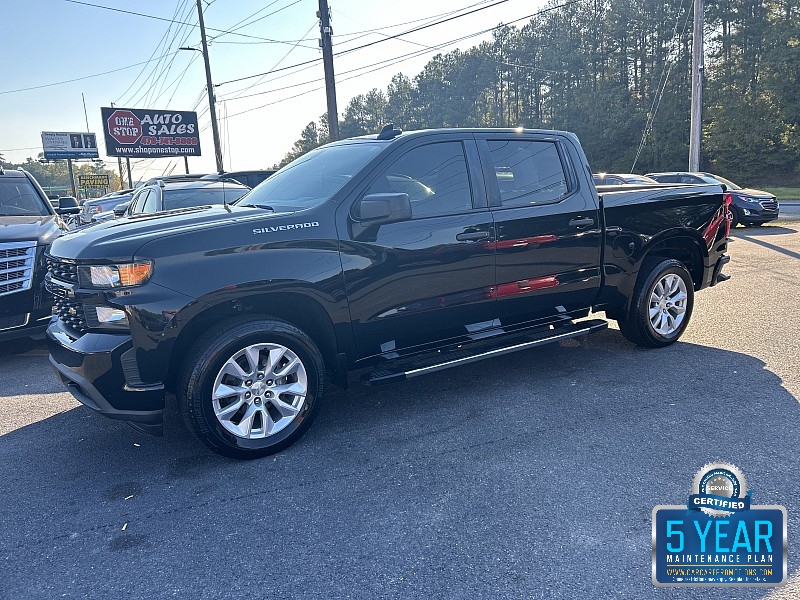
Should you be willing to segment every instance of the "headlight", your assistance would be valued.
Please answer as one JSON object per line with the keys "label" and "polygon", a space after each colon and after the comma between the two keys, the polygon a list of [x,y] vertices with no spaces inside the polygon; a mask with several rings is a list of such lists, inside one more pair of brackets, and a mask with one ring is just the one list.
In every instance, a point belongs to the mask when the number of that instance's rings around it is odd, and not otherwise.
{"label": "headlight", "polygon": [[151,261],[142,261],[138,262],[114,264],[110,265],[84,266],[79,267],[79,276],[82,286],[94,288],[105,288],[128,287],[143,284],[151,275],[153,266]]}
{"label": "headlight", "polygon": [[758,200],[757,199],[743,196],[740,196],[740,200],[744,202],[753,204],[758,205],[760,204]]}

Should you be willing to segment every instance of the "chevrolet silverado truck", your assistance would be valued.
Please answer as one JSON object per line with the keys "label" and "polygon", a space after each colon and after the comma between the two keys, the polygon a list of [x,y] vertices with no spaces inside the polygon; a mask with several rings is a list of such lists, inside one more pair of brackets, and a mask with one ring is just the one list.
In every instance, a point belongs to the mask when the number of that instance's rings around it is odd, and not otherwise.
{"label": "chevrolet silverado truck", "polygon": [[238,458],[254,458],[284,449],[303,435],[318,413],[329,381],[346,387],[349,371],[358,370],[369,385],[393,382],[598,331],[614,318],[626,338],[645,347],[667,346],[678,340],[690,321],[695,292],[726,279],[729,198],[719,186],[646,186],[637,189],[597,188],[577,137],[567,132],[532,130],[452,129],[403,132],[388,125],[380,134],[330,143],[295,160],[232,205],[187,208],[131,217],[72,232],[55,240],[50,251],[47,284],[56,299],[56,313],[47,331],[51,362],[59,378],[79,401],[96,411],[149,433],[162,434],[166,392],[175,393],[186,426],[214,452]]}

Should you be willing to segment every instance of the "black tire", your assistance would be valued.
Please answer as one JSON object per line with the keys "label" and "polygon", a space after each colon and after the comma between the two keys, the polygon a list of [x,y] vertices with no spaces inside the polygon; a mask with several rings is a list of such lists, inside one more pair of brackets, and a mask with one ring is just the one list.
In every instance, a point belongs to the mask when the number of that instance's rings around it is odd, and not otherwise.
{"label": "black tire", "polygon": [[[201,336],[190,349],[179,373],[177,394],[181,411],[188,429],[214,452],[237,459],[254,459],[281,451],[297,441],[307,430],[319,411],[323,394],[325,369],[323,359],[317,347],[307,334],[287,322],[266,317],[260,318],[245,317],[221,323]],[[229,364],[242,350],[257,344],[273,344],[283,346],[296,356],[307,381],[306,393],[297,413],[283,428],[273,434],[255,438],[240,436],[227,429],[216,415],[212,392],[223,367]],[[273,412],[277,410],[265,391],[263,404],[258,405],[263,415],[268,408]],[[260,418],[262,428],[266,433],[268,418],[262,416],[251,419],[250,425]],[[230,428],[238,411],[226,422]],[[272,383],[267,372],[263,384]],[[288,383],[290,376],[283,381]]]}
{"label": "black tire", "polygon": [[[670,259],[654,258],[645,261],[640,270],[639,277],[635,286],[630,309],[625,319],[618,319],[620,331],[630,341],[640,346],[654,348],[667,346],[678,340],[688,326],[693,308],[693,281],[685,266],[677,260]],[[656,330],[650,319],[651,298],[657,285],[671,275],[676,275],[682,280],[685,291],[685,307],[681,321],[674,330],[666,334]],[[671,309],[666,309],[673,317]]]}

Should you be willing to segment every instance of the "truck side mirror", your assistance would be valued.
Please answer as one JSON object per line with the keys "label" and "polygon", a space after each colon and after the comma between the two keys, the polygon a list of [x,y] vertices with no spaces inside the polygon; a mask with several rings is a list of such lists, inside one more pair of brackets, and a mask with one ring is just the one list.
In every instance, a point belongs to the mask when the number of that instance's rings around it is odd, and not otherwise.
{"label": "truck side mirror", "polygon": [[376,226],[396,222],[410,220],[412,215],[409,197],[407,193],[377,193],[367,195],[358,202],[354,208],[354,219],[366,226]]}
{"label": "truck side mirror", "polygon": [[376,242],[378,231],[381,225],[409,220],[413,217],[408,193],[374,193],[364,197],[354,205],[351,214],[350,230],[353,239],[365,242]]}
{"label": "truck side mirror", "polygon": [[55,209],[57,214],[61,215],[68,214],[76,214],[80,212],[80,207],[77,200],[74,197],[67,196],[59,198],[58,208]]}
{"label": "truck side mirror", "polygon": [[113,211],[116,219],[117,218],[123,217],[126,213],[130,205],[130,201],[119,204],[114,207]]}

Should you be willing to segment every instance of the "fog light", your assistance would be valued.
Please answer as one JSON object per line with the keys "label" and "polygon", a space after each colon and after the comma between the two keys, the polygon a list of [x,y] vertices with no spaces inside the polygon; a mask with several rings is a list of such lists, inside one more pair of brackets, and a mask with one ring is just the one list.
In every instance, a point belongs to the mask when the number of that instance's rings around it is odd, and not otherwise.
{"label": "fog light", "polygon": [[127,324],[127,314],[122,310],[108,307],[98,306],[95,308],[98,322],[102,324],[119,324],[117,325]]}
{"label": "fog light", "polygon": [[748,216],[752,213],[747,209],[743,209],[744,215],[746,216]]}

